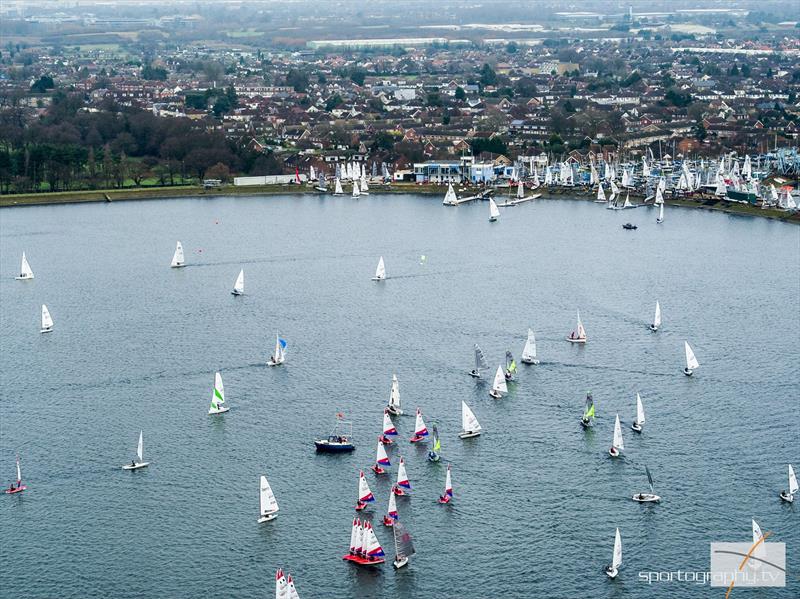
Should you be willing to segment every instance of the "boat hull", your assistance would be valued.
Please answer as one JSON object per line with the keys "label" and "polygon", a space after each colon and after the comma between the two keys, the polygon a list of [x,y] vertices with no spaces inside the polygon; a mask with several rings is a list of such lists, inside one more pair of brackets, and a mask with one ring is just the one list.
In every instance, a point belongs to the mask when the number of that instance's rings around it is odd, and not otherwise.
{"label": "boat hull", "polygon": [[469,375],[474,378],[478,379],[482,378],[480,374],[470,370]]}
{"label": "boat hull", "polygon": [[385,558],[366,558],[359,556],[349,555],[342,558],[358,565],[371,566],[379,565],[385,563]]}
{"label": "boat hull", "polygon": [[388,405],[387,410],[389,414],[395,416],[399,416],[403,414],[403,411],[399,408],[397,408],[393,406],[389,406]]}
{"label": "boat hull", "polygon": [[26,490],[28,488],[24,485],[20,485],[22,486],[12,489],[7,489],[3,492],[6,494],[15,494],[20,493]]}
{"label": "boat hull", "polygon": [[502,394],[493,390],[490,390],[489,394],[490,396],[491,397],[495,399],[500,399],[502,398]]}
{"label": "boat hull", "polygon": [[617,449],[615,447],[611,447],[609,450],[609,454],[610,456],[615,458],[620,456],[621,452]]}
{"label": "boat hull", "polygon": [[208,415],[212,415],[221,414],[229,411],[231,409],[227,407],[223,407],[216,410],[209,409],[208,414]]}
{"label": "boat hull", "polygon": [[385,279],[385,277],[372,277],[371,281],[384,281]]}
{"label": "boat hull", "polygon": [[146,462],[142,462],[144,463],[128,464],[122,466],[123,471],[124,470],[136,470],[144,468],[150,465]]}
{"label": "boat hull", "polygon": [[458,436],[462,439],[473,438],[481,435],[481,431],[464,431],[458,434]]}
{"label": "boat hull", "polygon": [[618,574],[618,570],[615,568],[607,567],[604,571],[609,578],[614,579]]}
{"label": "boat hull", "polygon": [[574,338],[566,337],[566,340],[571,343],[580,344],[585,344],[586,342],[586,338]]}
{"label": "boat hull", "polygon": [[399,569],[407,565],[409,560],[407,557],[404,557],[400,559],[396,559],[392,562],[395,569]]}
{"label": "boat hull", "polygon": [[693,374],[693,370],[686,368],[684,368],[682,372],[684,372],[682,373],[688,377],[691,377]]}
{"label": "boat hull", "polygon": [[632,500],[641,503],[655,503],[660,502],[661,499],[659,495],[644,493],[643,494],[639,494],[632,496]]}
{"label": "boat hull", "polygon": [[283,364],[284,362],[283,360],[277,361],[270,359],[267,363],[268,366],[278,366]]}
{"label": "boat hull", "polygon": [[34,276],[24,276],[20,275],[15,277],[15,280],[30,280],[34,279]]}
{"label": "boat hull", "polygon": [[659,331],[659,327],[653,324],[650,324],[648,327],[650,331],[655,332]]}
{"label": "boat hull", "polygon": [[243,292],[237,291],[238,290],[233,290],[232,289],[231,294],[235,296],[239,296],[243,295]]}
{"label": "boat hull", "polygon": [[793,494],[788,493],[784,491],[780,493],[780,498],[784,501],[789,503],[793,503],[794,499],[794,498]]}
{"label": "boat hull", "polygon": [[181,268],[185,266],[184,262],[179,264],[175,264],[171,265],[171,268]]}
{"label": "boat hull", "polygon": [[521,358],[521,362],[525,364],[536,365],[537,365],[541,362],[537,359],[533,358],[523,358],[525,357]]}
{"label": "boat hull", "polygon": [[631,429],[637,433],[641,433],[643,429],[643,427],[636,422],[634,421],[631,425]]}
{"label": "boat hull", "polygon": [[351,443],[331,443],[326,440],[315,441],[316,452],[325,453],[344,453],[354,451],[356,447]]}
{"label": "boat hull", "polygon": [[273,520],[277,517],[277,513],[271,513],[262,516],[258,519],[258,523],[264,523]]}
{"label": "boat hull", "polygon": [[51,327],[47,328],[42,328],[40,331],[40,333],[44,334],[45,333],[49,333],[53,331],[53,328]]}

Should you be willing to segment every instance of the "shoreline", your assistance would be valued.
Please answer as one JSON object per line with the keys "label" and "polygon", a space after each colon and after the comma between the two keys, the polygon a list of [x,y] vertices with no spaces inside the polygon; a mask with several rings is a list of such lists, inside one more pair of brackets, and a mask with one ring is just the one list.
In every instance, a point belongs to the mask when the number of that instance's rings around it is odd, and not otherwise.
{"label": "shoreline", "polygon": [[[0,195],[0,208],[117,201],[174,199],[190,197],[246,196],[304,194],[324,195],[305,185],[287,184],[237,187],[230,185],[218,188],[205,189],[201,186],[175,186],[63,192]],[[717,199],[696,199],[671,198],[664,200],[667,205],[676,206],[779,220],[800,225],[800,212],[790,213],[773,209],[768,209]],[[439,185],[420,185],[412,183],[392,183],[390,187],[378,186],[370,188],[370,195],[411,193],[422,195],[444,196],[446,189]],[[564,199],[594,201],[594,195],[578,190],[555,189],[542,193],[541,199]],[[641,200],[641,196],[631,198]],[[346,194],[339,197],[350,197]]]}

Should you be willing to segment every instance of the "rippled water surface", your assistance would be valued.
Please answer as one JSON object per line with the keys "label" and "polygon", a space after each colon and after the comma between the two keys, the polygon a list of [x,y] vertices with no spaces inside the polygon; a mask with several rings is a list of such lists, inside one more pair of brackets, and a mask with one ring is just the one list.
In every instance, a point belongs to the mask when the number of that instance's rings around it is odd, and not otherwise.
{"label": "rippled water surface", "polygon": [[[278,565],[293,572],[301,597],[720,597],[721,590],[684,583],[646,585],[639,571],[708,570],[710,541],[748,541],[752,516],[788,548],[789,587],[777,590],[735,590],[732,596],[797,597],[800,589],[800,505],[780,504],[788,461],[800,470],[798,443],[800,228],[778,222],[672,208],[660,227],[651,208],[615,213],[585,202],[547,200],[503,210],[500,221],[490,225],[485,203],[446,208],[435,198],[378,195],[365,199],[296,197],[214,198],[5,209],[0,212],[0,388],[0,480],[9,483],[18,451],[29,491],[0,498],[0,595],[33,597],[269,597]],[[391,560],[392,536],[380,524],[399,455],[405,455],[414,497],[398,501],[401,517],[415,538],[418,554],[407,569],[362,569],[341,560],[348,547],[359,469],[371,465],[392,373],[397,372],[406,411],[419,407],[442,431],[443,462],[428,463],[424,449],[408,444],[414,417],[396,419],[401,438],[391,451],[390,476],[378,479],[370,472],[377,534]],[[488,397],[489,384],[467,377],[475,341],[495,368],[508,348],[519,358],[528,326],[536,331],[542,364],[521,367],[518,381],[500,402]],[[315,455],[312,440],[329,432],[337,410],[352,420],[358,451],[346,456]],[[282,510],[275,521],[258,526],[258,478],[267,474]],[[212,418],[206,414],[215,369],[223,375],[230,413]],[[461,399],[470,403],[486,432],[478,439],[459,440]],[[623,534],[624,562],[619,579],[610,582],[601,571],[611,558],[615,526]],[[645,487],[644,464],[652,470],[662,505],[638,505],[629,496]],[[578,424],[586,389],[594,393],[598,415],[596,429],[584,433]],[[616,462],[607,455],[616,413],[622,420],[627,452]],[[135,473],[118,469],[133,457],[140,428],[151,467]],[[288,340],[287,363],[278,369],[265,367],[277,331]],[[590,338],[584,348],[564,342],[579,308]],[[682,376],[684,339],[691,343],[702,366],[692,378]],[[450,462],[456,499],[447,508],[436,503]],[[630,431],[639,390],[648,420],[641,437]],[[37,276],[32,282],[13,281],[24,249]],[[38,333],[40,304],[47,303],[56,324],[52,335]],[[655,335],[647,330],[657,298],[663,307],[664,327]],[[187,268],[168,268],[178,238],[186,248]],[[243,266],[247,294],[237,298],[228,293]],[[370,280],[381,254],[390,279],[376,284]],[[627,219],[640,225],[636,232],[620,228]]]}

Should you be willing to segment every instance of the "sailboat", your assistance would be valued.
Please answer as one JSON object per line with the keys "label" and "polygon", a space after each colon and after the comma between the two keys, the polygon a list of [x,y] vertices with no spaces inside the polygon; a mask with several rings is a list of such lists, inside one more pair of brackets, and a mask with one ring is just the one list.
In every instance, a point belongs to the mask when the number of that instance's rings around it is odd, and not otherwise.
{"label": "sailboat", "polygon": [[173,268],[177,268],[185,266],[184,251],[181,242],[177,240],[176,248],[172,259],[171,266]]}
{"label": "sailboat", "polygon": [[499,365],[494,378],[492,388],[489,393],[490,396],[496,399],[500,399],[508,390],[505,376],[504,374],[502,365]]}
{"label": "sailboat", "polygon": [[353,451],[356,447],[352,441],[352,423],[344,420],[344,416],[341,412],[336,415],[336,422],[334,428],[327,438],[319,439],[315,439],[315,447],[317,452],[328,453],[340,453]]}
{"label": "sailboat", "polygon": [[605,193],[602,183],[601,181],[598,186],[598,190],[595,202],[598,203],[606,203],[607,199]]}
{"label": "sailboat", "polygon": [[339,177],[338,176],[335,180],[335,187],[333,195],[336,196],[340,196],[344,195],[344,192],[342,186],[341,181]]}
{"label": "sailboat", "polygon": [[506,357],[505,361],[506,363],[504,375],[507,381],[512,381],[517,371],[516,361],[515,361],[511,352],[507,350],[506,353]]}
{"label": "sailboat", "polygon": [[394,492],[389,492],[389,500],[388,504],[387,513],[383,518],[383,522],[384,526],[390,527],[394,525],[398,519],[399,515],[397,509],[396,500],[396,496]]}
{"label": "sailboat", "polygon": [[683,370],[683,373],[687,376],[692,376],[694,369],[699,368],[699,364],[697,360],[691,347],[689,346],[688,341],[685,341],[685,350],[686,366]]}
{"label": "sailboat", "polygon": [[383,443],[379,441],[377,445],[376,459],[376,463],[372,466],[372,470],[378,475],[386,473],[384,466],[391,466],[389,458]]}
{"label": "sailboat", "polygon": [[620,421],[618,414],[617,413],[615,421],[613,440],[611,448],[609,450],[609,454],[613,457],[618,457],[624,449],[624,445],[621,428]]}
{"label": "sailboat", "polygon": [[619,530],[617,527],[615,534],[615,538],[612,562],[610,565],[605,567],[605,572],[609,578],[615,578],[618,574],[619,568],[622,563],[622,545]]}
{"label": "sailboat", "polygon": [[327,181],[324,172],[320,171],[318,180],[318,184],[314,186],[314,190],[325,193],[328,191],[327,186]]}
{"label": "sailboat", "polygon": [[348,554],[342,557],[345,560],[350,561],[359,565],[375,565],[383,563],[385,554],[377,539],[370,523],[365,519],[362,523],[357,517],[353,522],[351,533],[350,549]]}
{"label": "sailboat", "polygon": [[260,477],[260,516],[257,523],[263,523],[275,519],[279,510],[279,506],[266,476],[262,475]]}
{"label": "sailboat", "polygon": [[756,570],[761,566],[762,561],[765,557],[765,544],[764,542],[766,538],[763,534],[761,529],[757,522],[753,519],[751,519],[752,527],[752,548],[749,555],[754,558],[747,562],[751,569]]}
{"label": "sailboat", "polygon": [[535,336],[533,330],[529,328],[525,345],[522,352],[521,359],[522,363],[535,365],[540,363],[537,357],[537,352]]}
{"label": "sailboat", "polygon": [[404,458],[400,457],[398,468],[396,484],[393,486],[392,491],[396,496],[406,496],[406,490],[411,490],[411,485],[407,473],[405,465]]}
{"label": "sailboat", "polygon": [[268,364],[270,366],[275,366],[283,364],[285,361],[285,357],[287,342],[276,334],[276,342],[273,354],[270,357]]}
{"label": "sailboat", "polygon": [[662,317],[660,305],[658,301],[656,303],[653,323],[649,325],[649,329],[654,332],[658,331],[662,323]]}
{"label": "sailboat", "polygon": [[41,326],[40,333],[45,333],[52,332],[53,328],[53,321],[48,309],[46,305],[42,303],[41,314]]}
{"label": "sailboat", "polygon": [[428,451],[427,458],[430,461],[434,462],[438,462],[440,458],[439,452],[441,451],[441,442],[436,424],[432,425],[432,432],[433,444],[432,448]]}
{"label": "sailboat", "polygon": [[488,364],[482,351],[480,347],[475,343],[474,348],[475,368],[469,374],[475,378],[481,378],[481,369],[488,369]]}
{"label": "sailboat", "polygon": [[369,189],[367,180],[365,175],[363,173],[360,179],[360,195],[369,195]]}
{"label": "sailboat", "polygon": [[375,498],[370,489],[363,471],[362,469],[359,475],[359,485],[358,500],[355,510],[360,511],[366,508],[368,503],[374,502]]}
{"label": "sailboat", "polygon": [[293,580],[293,579],[290,573],[287,577],[287,592],[286,599],[300,599]]}
{"label": "sailboat", "polygon": [[410,441],[411,443],[415,443],[419,442],[423,440],[428,436],[428,432],[425,424],[423,418],[421,410],[417,407],[416,413],[416,417],[414,434]]}
{"label": "sailboat", "polygon": [[403,413],[400,404],[399,383],[396,374],[393,374],[389,402],[386,410],[392,415],[402,415]]}
{"label": "sailboat", "polygon": [[645,424],[645,414],[641,398],[639,393],[637,391],[636,397],[637,413],[637,417],[633,422],[631,426],[632,430],[641,433],[643,429],[643,425]]}
{"label": "sailboat", "polygon": [[393,443],[391,436],[396,436],[398,433],[389,415],[389,408],[385,408],[383,414],[383,424],[382,428],[383,430],[382,434],[379,438],[380,444],[389,445]]}
{"label": "sailboat", "polygon": [[572,343],[586,343],[587,339],[586,332],[582,323],[579,311],[577,313],[577,324],[576,329],[572,331],[566,339]]}
{"label": "sailboat", "polygon": [[439,497],[438,502],[441,504],[449,504],[453,498],[453,494],[451,476],[451,466],[449,463],[447,468],[445,488],[444,494]]}
{"label": "sailboat", "polygon": [[[798,482],[793,468],[790,463],[788,466],[788,476],[789,486],[788,490],[783,490],[780,494],[781,499],[787,502],[792,503],[794,499],[794,494],[798,492]],[[18,476],[19,479],[19,473]]]}
{"label": "sailboat", "polygon": [[122,470],[134,470],[146,467],[149,465],[149,462],[143,462],[143,431],[140,432],[137,449],[137,456],[138,460],[132,460],[131,464],[127,464],[122,466]]}
{"label": "sailboat", "polygon": [[455,191],[451,182],[448,185],[448,189],[445,196],[443,201],[443,205],[449,206],[453,206],[458,204],[458,199]]}
{"label": "sailboat", "polygon": [[416,553],[411,537],[404,525],[397,521],[393,528],[393,532],[395,547],[395,557],[393,561],[393,565],[396,570],[407,565],[410,557]]}
{"label": "sailboat", "polygon": [[660,502],[661,498],[654,493],[654,486],[653,479],[648,467],[645,466],[646,475],[647,475],[650,493],[639,493],[632,496],[632,500],[642,503],[646,503],[650,502],[655,503]]}
{"label": "sailboat", "polygon": [[358,181],[357,179],[353,179],[352,185],[353,183],[352,196],[354,198],[359,198],[361,194]]}
{"label": "sailboat", "polygon": [[589,428],[593,426],[595,417],[595,406],[591,392],[587,392],[585,402],[585,406],[583,415],[581,419],[581,425],[585,428]]}
{"label": "sailboat", "polygon": [[27,260],[25,252],[23,252],[22,257],[20,270],[20,274],[14,278],[17,280],[30,280],[34,278],[33,272]]}
{"label": "sailboat", "polygon": [[16,458],[16,471],[17,475],[16,480],[16,484],[12,483],[9,488],[5,490],[5,494],[14,494],[22,492],[26,490],[27,486],[22,484],[20,460],[18,455]]}
{"label": "sailboat", "polygon": [[386,271],[384,261],[382,256],[380,256],[379,260],[374,277],[371,279],[374,281],[382,281],[386,279]]}
{"label": "sailboat", "polygon": [[462,430],[459,434],[460,439],[464,439],[478,436],[482,433],[482,428],[474,414],[467,404],[462,399]]}
{"label": "sailboat", "polygon": [[490,198],[489,200],[490,216],[489,221],[492,222],[498,221],[497,220],[500,215],[499,210],[496,203],[495,203],[494,199]]}
{"label": "sailboat", "polygon": [[229,411],[230,408],[224,405],[225,401],[224,392],[224,388],[220,372],[216,372],[215,375],[214,387],[212,391],[212,397],[208,413],[210,415],[223,413]]}
{"label": "sailboat", "polygon": [[351,530],[351,535],[349,551],[342,559],[349,561],[354,561],[360,555],[362,531],[360,519],[356,517],[353,520]]}
{"label": "sailboat", "polygon": [[236,296],[243,295],[244,291],[244,272],[242,268],[238,275],[231,293]]}
{"label": "sailboat", "polygon": [[664,222],[664,204],[663,202],[659,204],[659,214],[656,220],[657,223],[660,224]]}

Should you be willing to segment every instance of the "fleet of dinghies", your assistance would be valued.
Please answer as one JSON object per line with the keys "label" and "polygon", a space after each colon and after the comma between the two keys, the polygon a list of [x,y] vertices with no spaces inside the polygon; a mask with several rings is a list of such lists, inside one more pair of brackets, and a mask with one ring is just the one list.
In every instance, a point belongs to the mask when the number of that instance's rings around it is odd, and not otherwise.
{"label": "fleet of dinghies", "polygon": [[[397,455],[397,474],[388,496],[387,512],[382,524],[393,529],[395,552],[394,567],[402,568],[416,552],[410,535],[400,520],[396,498],[408,496],[411,486],[404,458]],[[378,565],[385,562],[385,554],[369,520],[354,518],[351,530],[350,550],[342,559],[360,565]],[[393,373],[388,404],[384,407],[381,434],[377,441],[375,462],[371,469],[377,475],[385,474],[391,463],[386,447],[394,443],[391,438],[399,434],[391,416],[402,416],[398,378]],[[319,451],[337,452],[354,450],[351,423],[344,422],[343,415],[337,413],[337,424],[329,438],[315,442]],[[489,395],[498,400],[508,393],[507,382],[513,380],[517,372],[516,363],[510,351],[506,351],[505,365],[498,365]],[[280,508],[266,476],[260,475],[259,524],[275,519]],[[471,408],[461,400],[461,430],[457,435],[462,439],[478,437],[483,430]],[[221,414],[228,411],[221,374],[216,371],[208,415]],[[292,578],[279,569],[276,573],[276,598],[293,599],[298,597]],[[359,470],[359,483],[356,510],[362,511],[375,500],[363,470]],[[622,548],[620,531],[616,528],[612,562],[604,571],[611,579],[616,577],[622,564]],[[539,364],[534,330],[529,328],[521,359],[524,364]],[[649,492],[635,493],[631,498],[638,503],[658,503],[662,498],[655,493],[653,478],[649,468],[645,466]],[[427,441],[429,434],[421,409],[417,407],[411,444]],[[620,419],[617,413],[614,423],[613,439],[609,454],[618,458],[625,450]],[[585,428],[592,428],[596,419],[595,403],[591,393],[587,393],[580,423]],[[792,503],[798,491],[798,483],[793,466],[788,464],[788,488],[780,492],[780,500]],[[474,368],[468,373],[478,380],[489,367],[481,347],[474,344]],[[121,468],[125,470],[138,470],[148,466],[143,454],[143,431],[140,431],[135,458]],[[268,363],[272,366],[284,364],[287,342],[276,333],[275,347]],[[452,468],[449,463],[446,469],[444,491],[438,498],[439,504],[449,504],[453,501]],[[636,416],[631,425],[632,430],[641,434],[646,420],[643,402],[638,391],[636,397]],[[432,427],[432,445],[427,458],[438,462],[441,452],[441,438],[435,423]],[[691,347],[685,342],[685,375],[690,376],[700,366]],[[578,311],[576,327],[566,340],[574,343],[586,343],[587,335]],[[20,461],[16,459],[16,480],[4,493],[9,494],[20,493],[28,488],[22,484]],[[41,333],[53,331],[53,320],[46,305],[42,304]],[[185,266],[183,247],[178,240],[171,264],[175,268]],[[19,280],[33,279],[33,273],[23,251]],[[654,332],[660,329],[662,322],[660,302],[656,301],[653,322],[648,326]],[[241,295],[244,291],[244,272],[241,268],[231,293]],[[381,255],[373,280],[382,280],[386,278],[384,261]],[[656,203],[661,205],[660,223],[663,219],[663,200],[660,183],[656,193]],[[495,220],[499,214],[496,203],[490,199],[491,220]],[[752,520],[754,542],[762,537],[760,527]],[[444,202],[458,201],[451,184]],[[608,180],[613,198],[620,194],[613,179]],[[602,183],[598,183],[598,200],[605,198]],[[361,180],[361,194],[369,188],[363,174]],[[520,181],[517,198],[524,198],[524,189]],[[352,178],[355,196],[358,189],[358,178]],[[623,185],[633,177],[625,170]],[[348,424],[351,430],[344,434],[339,427]],[[337,176],[336,189],[341,190],[340,180]],[[545,178],[553,176],[548,167]]]}

